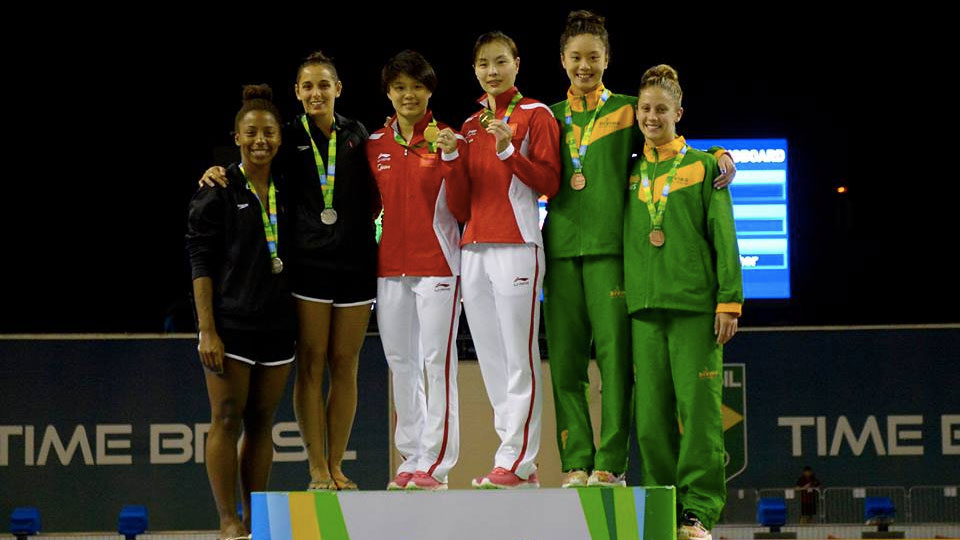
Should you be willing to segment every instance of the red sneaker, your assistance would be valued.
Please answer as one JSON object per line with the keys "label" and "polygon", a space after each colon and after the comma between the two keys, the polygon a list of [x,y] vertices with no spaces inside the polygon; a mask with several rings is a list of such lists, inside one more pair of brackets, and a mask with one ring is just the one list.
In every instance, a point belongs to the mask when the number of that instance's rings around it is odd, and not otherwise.
{"label": "red sneaker", "polygon": [[501,467],[495,467],[491,472],[486,475],[474,479],[472,482],[473,487],[481,489],[512,489],[539,488],[539,483],[536,473],[532,473],[527,479],[523,479],[512,472]]}
{"label": "red sneaker", "polygon": [[387,490],[403,490],[407,488],[414,476],[413,474],[404,472],[405,473],[400,473],[387,485]]}
{"label": "red sneaker", "polygon": [[443,483],[439,481],[431,475],[423,471],[416,471],[413,476],[412,480],[407,485],[406,490],[438,491],[448,490],[448,485],[445,481]]}

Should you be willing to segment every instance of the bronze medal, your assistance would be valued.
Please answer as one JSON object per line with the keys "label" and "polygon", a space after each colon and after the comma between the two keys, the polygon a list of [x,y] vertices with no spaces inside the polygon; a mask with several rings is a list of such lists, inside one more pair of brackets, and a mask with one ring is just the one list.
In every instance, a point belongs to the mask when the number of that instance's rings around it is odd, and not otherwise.
{"label": "bronze medal", "polygon": [[662,229],[656,229],[651,231],[649,235],[649,240],[652,245],[656,247],[660,247],[664,245],[665,241],[665,236]]}
{"label": "bronze medal", "polygon": [[579,191],[585,188],[586,182],[585,176],[581,173],[576,173],[571,177],[570,184],[572,189]]}

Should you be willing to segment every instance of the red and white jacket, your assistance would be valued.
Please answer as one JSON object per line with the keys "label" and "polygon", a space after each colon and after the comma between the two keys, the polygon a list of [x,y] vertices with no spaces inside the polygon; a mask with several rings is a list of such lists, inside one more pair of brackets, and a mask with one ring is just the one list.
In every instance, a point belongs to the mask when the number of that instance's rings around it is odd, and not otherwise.
{"label": "red and white jacket", "polygon": [[[460,234],[456,217],[447,206],[448,177],[459,172],[441,163],[439,151],[431,153],[422,133],[434,116],[429,110],[414,128],[414,134],[406,148],[395,140],[394,133],[398,129],[396,117],[392,118],[388,125],[370,135],[366,147],[368,161],[381,195],[383,206],[382,234],[378,257],[378,276],[443,276],[460,275]],[[460,214],[462,222],[466,220],[466,208]],[[437,128],[441,130],[449,126],[438,122]]]}
{"label": "red and white jacket", "polygon": [[[509,123],[514,132],[511,145],[503,152],[497,154],[495,137],[484,130],[479,121],[480,110],[465,121],[461,133],[464,139],[453,154],[443,154],[442,158],[453,171],[459,171],[448,185],[448,197],[451,208],[469,207],[469,219],[463,236],[462,245],[473,243],[532,243],[542,247],[543,243],[539,225],[538,197],[542,194],[552,197],[558,191],[562,167],[559,143],[560,139],[559,129],[553,113],[546,105],[524,96],[513,110]],[[496,97],[496,116],[501,119],[518,89],[514,87]],[[486,107],[488,97],[484,97],[477,101]]]}

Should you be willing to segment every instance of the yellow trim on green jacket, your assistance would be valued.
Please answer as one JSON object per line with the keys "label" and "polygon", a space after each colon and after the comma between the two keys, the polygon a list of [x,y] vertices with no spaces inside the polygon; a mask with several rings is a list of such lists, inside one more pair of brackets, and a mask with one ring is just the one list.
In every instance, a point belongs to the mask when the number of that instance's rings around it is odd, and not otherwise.
{"label": "yellow trim on green jacket", "polygon": [[[652,226],[641,181],[641,163],[636,163],[631,175],[624,221],[624,243],[625,279],[628,311],[632,313],[644,309],[671,309],[701,312],[719,312],[740,314],[743,300],[742,275],[729,189],[713,189],[712,181],[720,174],[716,159],[710,154],[689,148],[671,187],[663,225],[665,244],[661,247],[653,246],[648,239]],[[663,185],[677,155],[686,143],[682,136],[656,149],[645,143],[643,154],[654,180],[654,201],[659,201]]]}

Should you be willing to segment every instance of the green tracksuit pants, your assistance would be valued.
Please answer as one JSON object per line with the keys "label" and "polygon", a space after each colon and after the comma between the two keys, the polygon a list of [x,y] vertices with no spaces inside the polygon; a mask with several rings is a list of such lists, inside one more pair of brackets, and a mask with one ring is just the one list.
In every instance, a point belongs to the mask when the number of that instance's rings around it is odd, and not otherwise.
{"label": "green tracksuit pants", "polygon": [[[546,266],[543,306],[557,422],[557,436],[563,470],[602,470],[621,475],[626,470],[632,409],[632,388],[629,323],[623,289],[623,261],[620,255],[549,259]],[[596,359],[601,375],[601,421],[599,446],[595,448],[588,404],[588,367],[591,355],[591,339],[596,347]]]}
{"label": "green tracksuit pants", "polygon": [[696,514],[709,530],[715,525],[724,507],[726,494],[722,410],[722,347],[716,343],[714,332],[715,314],[667,310],[648,309],[632,313],[631,324],[636,383],[635,392],[637,434],[644,485],[673,485],[677,487],[678,505]]}

